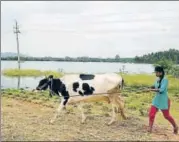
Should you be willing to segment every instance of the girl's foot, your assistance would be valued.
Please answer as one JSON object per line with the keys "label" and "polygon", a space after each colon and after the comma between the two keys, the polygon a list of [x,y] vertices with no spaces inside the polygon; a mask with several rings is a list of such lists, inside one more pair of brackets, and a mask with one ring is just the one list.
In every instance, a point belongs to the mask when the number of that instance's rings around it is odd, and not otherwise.
{"label": "girl's foot", "polygon": [[178,134],[178,126],[175,126],[174,129],[174,134]]}
{"label": "girl's foot", "polygon": [[147,131],[150,133],[152,133],[152,128],[150,127],[149,126]]}

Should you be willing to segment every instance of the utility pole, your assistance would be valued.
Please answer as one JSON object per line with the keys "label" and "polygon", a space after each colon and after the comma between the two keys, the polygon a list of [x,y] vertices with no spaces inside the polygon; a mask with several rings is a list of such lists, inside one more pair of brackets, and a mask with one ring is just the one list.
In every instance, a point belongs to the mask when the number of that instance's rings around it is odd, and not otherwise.
{"label": "utility pole", "polygon": [[20,59],[19,46],[19,39],[18,34],[20,33],[19,26],[16,20],[15,21],[15,26],[12,28],[14,28],[14,32],[16,35],[17,47],[18,61],[18,68],[20,71]]}

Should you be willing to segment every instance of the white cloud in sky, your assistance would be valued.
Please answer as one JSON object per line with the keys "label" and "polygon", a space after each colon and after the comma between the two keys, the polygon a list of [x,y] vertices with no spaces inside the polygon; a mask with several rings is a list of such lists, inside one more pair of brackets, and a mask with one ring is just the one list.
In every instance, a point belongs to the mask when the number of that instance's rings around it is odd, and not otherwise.
{"label": "white cloud in sky", "polygon": [[21,32],[20,37],[20,52],[23,53],[34,56],[50,56],[59,57],[70,56],[74,57],[81,56],[104,57],[114,57],[117,53],[122,57],[132,57],[136,55],[141,55],[145,53],[154,52],[171,48],[179,49],[179,1],[160,1],[156,2],[152,1],[105,1],[43,1],[20,1],[16,2],[8,1],[2,1],[1,6],[1,52],[16,52],[16,41],[13,32],[14,19],[17,19],[19,23]]}

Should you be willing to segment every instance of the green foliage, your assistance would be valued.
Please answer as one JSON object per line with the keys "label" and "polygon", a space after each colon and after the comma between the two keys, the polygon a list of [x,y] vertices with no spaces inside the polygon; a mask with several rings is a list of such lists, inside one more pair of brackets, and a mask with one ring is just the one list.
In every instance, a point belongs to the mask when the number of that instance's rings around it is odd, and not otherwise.
{"label": "green foliage", "polygon": [[12,98],[25,101],[31,102],[44,105],[50,105],[48,106],[53,107],[55,103],[59,103],[60,99],[58,96],[53,96],[55,97],[50,98],[48,93],[49,93],[48,91],[38,92],[25,91],[16,89],[3,89],[1,95],[5,97]]}
{"label": "green foliage", "polygon": [[160,60],[162,61],[158,61],[155,65],[154,63],[154,66],[160,65],[158,66],[162,66],[167,74],[170,74],[176,78],[179,78],[179,66],[175,65],[174,64],[172,61],[166,60]]}
{"label": "green foliage", "polygon": [[126,85],[128,86],[137,87],[142,86],[140,87],[145,86],[150,86],[152,82],[153,83],[155,80],[155,75],[141,74],[125,74],[123,75],[122,75],[124,79]]}
{"label": "green foliage", "polygon": [[61,73],[49,70],[47,71],[43,71],[42,74],[46,76],[53,75],[55,77],[61,77],[63,75]]}
{"label": "green foliage", "polygon": [[8,76],[32,76],[36,77],[37,76],[41,76],[42,74],[43,73],[39,70],[27,69],[22,69],[24,70],[20,69],[22,70],[16,69],[6,69],[2,71],[3,75]]}
{"label": "green foliage", "polygon": [[43,76],[54,75],[54,77],[58,77],[62,76],[62,74],[58,72],[52,71],[43,71],[32,69],[19,69],[21,70],[17,69],[6,69],[2,71],[3,75],[8,76],[12,76],[10,77],[17,76],[23,76],[36,77]]}
{"label": "green foliage", "polygon": [[[153,64],[159,61],[160,60],[170,60],[174,62],[175,64],[179,64],[179,50],[171,49],[167,50],[169,51],[164,51],[153,53],[149,53],[151,54],[144,55],[140,57],[136,56],[135,58],[121,58],[117,53],[116,56],[113,58],[94,58],[85,56],[79,57],[74,58],[70,57],[67,56],[62,58],[58,57],[59,58],[53,57],[21,57],[21,61],[52,61],[69,62],[115,62],[132,63],[149,63]],[[1,60],[16,60],[17,62],[17,57],[1,57]]]}
{"label": "green foliage", "polygon": [[[139,89],[139,88],[143,88],[152,86],[155,81],[156,77],[155,74],[150,75],[146,74],[124,74],[123,76],[125,84],[125,88],[127,88],[128,92],[133,92],[133,90],[135,91]],[[169,91],[175,90],[179,90],[179,79],[174,78],[172,75],[166,75],[167,79],[168,77],[169,83]]]}
{"label": "green foliage", "polygon": [[166,60],[162,60],[158,61],[155,65],[154,63],[154,66],[162,66],[167,74],[170,72],[170,69],[171,71],[174,65],[172,61],[168,60],[164,59]]}
{"label": "green foliage", "polygon": [[[130,62],[134,62],[134,59],[132,58],[120,58],[118,55],[113,58],[100,58],[84,57],[78,57],[74,58],[70,57],[59,58],[51,57],[21,57],[21,61],[53,61],[68,62],[124,62],[124,63],[128,62],[126,63]],[[2,58],[1,56],[1,60],[8,60],[6,61],[12,60],[16,60],[17,62],[17,57],[10,57]]]}
{"label": "green foliage", "polygon": [[169,60],[175,63],[175,64],[179,64],[179,50],[171,49],[167,50],[169,51],[164,51],[153,53],[149,53],[151,54],[144,55],[140,57],[136,56],[134,60],[135,60],[136,63],[149,63],[154,64],[159,61],[162,60]]}
{"label": "green foliage", "polygon": [[173,66],[171,70],[170,69],[170,74],[172,74],[175,78],[179,78],[179,66]]}

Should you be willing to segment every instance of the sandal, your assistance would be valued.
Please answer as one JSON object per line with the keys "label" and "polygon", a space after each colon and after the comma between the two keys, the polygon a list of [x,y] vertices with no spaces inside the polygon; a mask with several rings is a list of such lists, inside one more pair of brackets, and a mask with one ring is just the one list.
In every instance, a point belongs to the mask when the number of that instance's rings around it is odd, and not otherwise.
{"label": "sandal", "polygon": [[147,132],[152,133],[152,128],[150,127],[148,127]]}
{"label": "sandal", "polygon": [[177,125],[174,129],[174,134],[178,134],[178,127]]}

